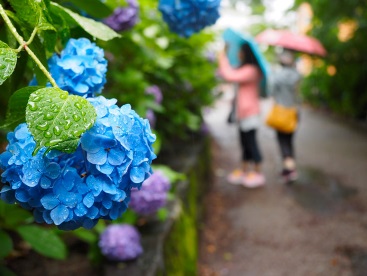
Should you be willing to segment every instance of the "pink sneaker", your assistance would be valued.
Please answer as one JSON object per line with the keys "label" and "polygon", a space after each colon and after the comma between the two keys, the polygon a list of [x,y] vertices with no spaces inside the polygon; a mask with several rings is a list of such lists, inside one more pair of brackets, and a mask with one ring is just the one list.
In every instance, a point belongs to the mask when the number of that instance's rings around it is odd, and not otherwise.
{"label": "pink sneaker", "polygon": [[256,188],[265,185],[265,177],[261,173],[251,172],[247,174],[243,179],[242,185],[247,188]]}
{"label": "pink sneaker", "polygon": [[237,169],[233,171],[227,176],[227,181],[230,183],[235,185],[242,184],[243,182],[244,176],[245,178],[245,173],[241,170],[239,169]]}

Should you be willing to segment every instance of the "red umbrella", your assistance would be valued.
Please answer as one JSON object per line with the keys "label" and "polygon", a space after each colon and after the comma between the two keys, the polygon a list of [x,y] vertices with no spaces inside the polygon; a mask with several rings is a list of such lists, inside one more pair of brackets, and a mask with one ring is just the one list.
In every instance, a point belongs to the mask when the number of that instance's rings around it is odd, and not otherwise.
{"label": "red umbrella", "polygon": [[274,46],[280,46],[284,48],[301,52],[322,56],[326,56],[326,51],[322,44],[315,38],[306,35],[300,34],[295,33],[287,30],[277,30],[269,29],[262,32],[255,37],[255,39],[258,43],[262,43]]}

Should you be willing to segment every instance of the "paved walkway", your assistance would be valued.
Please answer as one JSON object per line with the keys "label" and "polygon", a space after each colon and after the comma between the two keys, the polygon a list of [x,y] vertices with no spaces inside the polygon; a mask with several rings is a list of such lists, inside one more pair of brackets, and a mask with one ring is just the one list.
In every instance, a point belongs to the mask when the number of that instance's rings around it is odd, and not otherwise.
{"label": "paved walkway", "polygon": [[[229,92],[219,100],[214,108],[209,111],[205,118],[213,137],[213,167],[214,179],[210,190],[205,198],[206,214],[202,227],[200,246],[199,266],[200,276],[228,275],[233,276],[336,276],[367,275],[367,133],[320,112],[304,107],[301,113],[301,122],[295,144],[300,176],[299,180],[292,185],[285,185],[279,180],[280,161],[274,132],[265,126],[261,127],[258,134],[264,158],[264,169],[267,179],[266,187],[253,190],[226,183],[226,175],[237,166],[240,159],[239,146],[236,127],[226,123],[226,117],[229,111],[231,96]],[[262,103],[264,115],[270,106],[270,101],[265,99]]]}

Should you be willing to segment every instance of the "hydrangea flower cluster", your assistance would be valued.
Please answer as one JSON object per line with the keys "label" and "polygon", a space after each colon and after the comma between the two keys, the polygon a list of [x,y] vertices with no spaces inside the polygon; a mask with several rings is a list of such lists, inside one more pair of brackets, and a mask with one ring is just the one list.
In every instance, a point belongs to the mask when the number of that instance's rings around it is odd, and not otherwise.
{"label": "hydrangea flower cluster", "polygon": [[221,0],[160,0],[159,3],[159,7],[158,7],[162,14],[165,21],[168,25],[171,31],[176,33],[181,36],[186,37],[190,37],[194,33],[201,31],[202,29],[206,27],[214,24],[220,16],[218,12]]}
{"label": "hydrangea flower cluster", "polygon": [[59,87],[63,90],[67,91],[71,94],[87,97],[93,96],[102,92],[103,87],[106,82],[107,61],[104,57],[104,50],[86,38],[81,38],[77,39],[70,39],[59,55],[55,54],[48,60],[49,71]]}
{"label": "hydrangea flower cluster", "polygon": [[91,228],[101,219],[113,220],[118,218],[126,209],[130,200],[130,192],[133,187],[139,188],[152,172],[150,165],[155,156],[152,147],[155,137],[151,132],[148,120],[140,118],[127,103],[120,108],[115,104],[117,100],[113,99],[107,100],[102,96],[94,98],[87,98],[96,109],[97,117],[94,126],[82,135],[79,146],[74,153],[68,154],[53,150],[47,153],[44,147],[36,155],[32,156],[36,144],[26,124],[21,124],[7,136],[9,143],[5,151],[0,156],[0,167],[3,171],[1,181],[5,184],[0,193],[1,199],[9,203],[17,203],[26,209],[33,210],[36,221],[40,223],[54,224],[64,230],[72,230],[80,227]]}
{"label": "hydrangea flower cluster", "polygon": [[161,104],[162,103],[163,97],[161,89],[156,85],[152,85],[148,87],[147,87],[145,91],[145,93],[149,95],[153,95],[156,103],[159,104]]}
{"label": "hydrangea flower cluster", "polygon": [[170,183],[168,179],[164,175],[162,172],[157,170],[146,180],[143,183],[140,190],[134,189],[131,190],[131,200],[129,206],[132,210],[139,214],[144,215],[154,214],[157,210],[166,205],[167,199],[167,194],[170,188]]}
{"label": "hydrangea flower cluster", "polygon": [[[157,85],[153,85],[146,88],[145,93],[149,95],[153,95],[155,102],[155,103],[160,104],[162,103],[163,97],[162,93],[160,89]],[[156,122],[156,117],[154,112],[152,109],[148,109],[146,113],[146,116],[152,127],[154,127]]]}
{"label": "hydrangea flower cluster", "polygon": [[137,1],[135,0],[127,0],[128,7],[119,7],[115,9],[112,15],[104,19],[103,22],[111,28],[116,31],[119,32],[131,29],[137,22],[138,20],[138,16],[139,6]]}
{"label": "hydrangea flower cluster", "polygon": [[127,224],[110,224],[100,236],[100,239],[98,244],[100,248],[103,255],[110,260],[115,261],[127,261],[135,259],[143,253],[140,238],[140,234],[134,226]]}

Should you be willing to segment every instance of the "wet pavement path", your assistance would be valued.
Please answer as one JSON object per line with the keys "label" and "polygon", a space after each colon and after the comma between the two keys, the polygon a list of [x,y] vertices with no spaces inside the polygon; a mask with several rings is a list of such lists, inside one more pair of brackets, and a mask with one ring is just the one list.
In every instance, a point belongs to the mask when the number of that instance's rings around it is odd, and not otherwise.
{"label": "wet pavement path", "polygon": [[[285,185],[279,178],[278,174],[281,164],[274,132],[265,126],[261,127],[258,133],[260,144],[264,157],[263,169],[267,179],[266,188],[250,189],[226,183],[226,175],[237,166],[240,159],[239,145],[236,126],[227,124],[226,120],[230,105],[231,96],[229,92],[219,100],[213,109],[208,112],[205,118],[213,138],[213,183],[205,198],[206,213],[201,226],[202,231],[200,239],[199,266],[200,275],[261,276],[334,276],[367,275],[367,132],[331,116],[307,107],[302,107],[300,127],[296,135],[295,143],[299,172],[299,180],[291,185]],[[262,105],[264,115],[270,106],[270,100],[263,100]]]}

